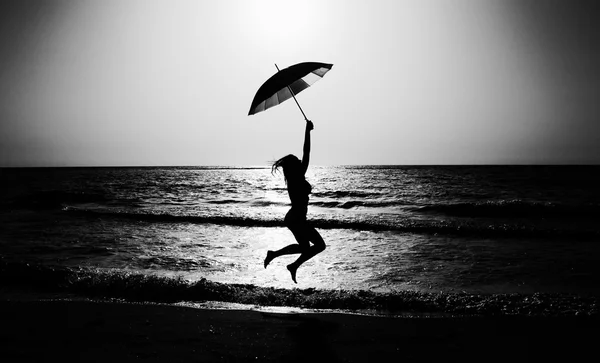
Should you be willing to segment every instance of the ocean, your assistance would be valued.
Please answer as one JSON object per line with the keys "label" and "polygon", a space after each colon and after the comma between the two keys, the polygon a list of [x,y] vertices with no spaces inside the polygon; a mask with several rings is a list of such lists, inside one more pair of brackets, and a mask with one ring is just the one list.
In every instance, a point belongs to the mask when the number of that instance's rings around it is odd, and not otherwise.
{"label": "ocean", "polygon": [[268,250],[276,250],[295,241],[282,222],[290,204],[282,174],[272,174],[269,166],[251,167],[118,167],[80,168],[2,168],[0,203],[0,285],[4,291],[24,290],[82,296],[158,302],[223,302],[262,305],[280,305],[322,309],[359,309],[365,311],[471,314],[597,314],[600,286],[600,166],[344,166],[308,168],[307,179],[313,187],[307,217],[322,235],[328,248],[299,268],[295,285],[285,267],[297,257],[291,255],[275,259],[266,270],[262,264]]}

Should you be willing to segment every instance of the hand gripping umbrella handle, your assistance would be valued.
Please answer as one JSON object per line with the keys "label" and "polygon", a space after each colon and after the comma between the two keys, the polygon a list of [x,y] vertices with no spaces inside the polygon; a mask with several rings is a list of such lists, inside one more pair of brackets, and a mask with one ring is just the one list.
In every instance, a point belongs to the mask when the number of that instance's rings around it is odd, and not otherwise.
{"label": "hand gripping umbrella handle", "polygon": [[[292,90],[289,85],[287,87],[289,90],[293,98],[301,112],[307,123],[309,121],[301,107],[298,102],[293,91]],[[279,73],[280,70],[276,63],[275,66],[277,69]]]}

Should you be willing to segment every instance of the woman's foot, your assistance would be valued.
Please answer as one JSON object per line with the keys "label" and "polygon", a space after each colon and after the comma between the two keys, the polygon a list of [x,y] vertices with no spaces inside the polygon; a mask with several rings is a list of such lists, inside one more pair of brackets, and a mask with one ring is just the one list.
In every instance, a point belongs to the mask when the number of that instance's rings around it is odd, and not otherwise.
{"label": "woman's foot", "polygon": [[296,278],[297,266],[293,265],[295,264],[289,264],[291,265],[287,265],[287,269],[290,271],[292,279],[295,283],[297,283]]}
{"label": "woman's foot", "polygon": [[269,250],[267,253],[267,255],[264,261],[264,268],[268,268],[267,267],[274,258],[275,258],[274,253],[274,252]]}

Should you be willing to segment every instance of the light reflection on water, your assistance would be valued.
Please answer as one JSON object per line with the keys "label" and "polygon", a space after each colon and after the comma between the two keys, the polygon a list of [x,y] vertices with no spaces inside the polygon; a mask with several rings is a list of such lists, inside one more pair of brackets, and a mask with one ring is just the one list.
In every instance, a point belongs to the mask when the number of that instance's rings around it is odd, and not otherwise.
{"label": "light reflection on water", "polygon": [[98,254],[83,253],[77,258],[70,249],[67,265],[125,269],[195,280],[203,278],[222,283],[236,283],[278,288],[355,289],[382,291],[409,290],[437,292],[442,291],[455,291],[505,293],[509,292],[564,291],[571,285],[577,292],[577,267],[593,263],[594,255],[582,245],[575,247],[560,243],[540,245],[534,241],[474,239],[393,232],[378,232],[331,229],[320,230],[328,248],[298,269],[298,285],[292,282],[286,265],[294,261],[296,256],[283,256],[275,260],[264,270],[263,263],[267,250],[275,250],[294,242],[292,234],[285,228],[245,227],[185,223],[169,224],[154,223],[144,226],[134,225],[130,235],[121,223],[114,226],[105,221],[98,224],[86,224],[85,228],[92,242],[97,241],[97,233],[115,234],[110,228],[118,228],[122,238],[111,241],[109,250]]}
{"label": "light reflection on water", "polygon": [[[119,168],[40,170],[5,170],[9,184],[0,198],[0,255],[59,265],[123,269],[196,279],[205,278],[216,281],[279,287],[343,289],[514,292],[552,291],[575,292],[600,289],[597,244],[599,233],[597,221],[600,211],[597,168],[461,167],[317,167],[309,169],[308,179],[313,185],[308,218],[316,223],[329,248],[299,269],[297,285],[293,284],[285,268],[296,256],[286,256],[276,260],[265,270],[262,265],[266,252],[294,242],[291,232],[279,226],[290,205],[282,175],[272,176],[268,168],[248,170],[167,168]],[[223,218],[225,225],[209,224]]]}

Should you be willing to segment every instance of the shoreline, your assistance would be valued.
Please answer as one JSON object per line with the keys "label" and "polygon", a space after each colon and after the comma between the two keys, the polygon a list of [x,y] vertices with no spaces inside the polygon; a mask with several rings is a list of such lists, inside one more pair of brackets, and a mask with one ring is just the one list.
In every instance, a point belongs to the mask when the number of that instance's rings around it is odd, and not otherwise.
{"label": "shoreline", "polygon": [[2,360],[8,362],[47,361],[55,358],[61,361],[121,362],[140,361],[160,362],[265,361],[269,362],[298,361],[360,362],[381,359],[407,361],[449,359],[464,361],[522,361],[564,358],[572,361],[582,360],[594,351],[599,317],[384,317],[325,312],[293,312],[195,308],[175,305],[94,301],[52,300],[42,301],[4,300],[0,302],[0,339],[3,343]]}

